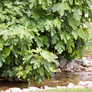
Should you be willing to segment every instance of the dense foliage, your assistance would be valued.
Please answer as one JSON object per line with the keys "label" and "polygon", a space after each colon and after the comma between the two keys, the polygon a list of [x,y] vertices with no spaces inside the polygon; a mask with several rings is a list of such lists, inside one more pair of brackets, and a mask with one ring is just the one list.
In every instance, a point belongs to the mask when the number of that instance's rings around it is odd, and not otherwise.
{"label": "dense foliage", "polygon": [[74,59],[80,55],[85,45],[85,41],[87,40],[88,36],[87,28],[83,25],[85,25],[92,21],[92,0],[0,0],[0,76],[5,77],[7,77],[11,79],[15,79],[16,78],[25,79],[29,81],[38,80],[36,81],[41,81],[41,79],[49,78],[49,76],[53,75],[55,71],[55,63],[58,63],[57,59],[59,55],[60,56],[61,56],[68,59],[69,60]]}

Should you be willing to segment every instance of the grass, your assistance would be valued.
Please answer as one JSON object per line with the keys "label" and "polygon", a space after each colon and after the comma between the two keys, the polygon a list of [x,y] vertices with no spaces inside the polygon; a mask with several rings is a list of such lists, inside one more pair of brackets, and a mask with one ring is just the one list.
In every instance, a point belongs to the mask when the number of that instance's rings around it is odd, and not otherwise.
{"label": "grass", "polygon": [[[92,88],[76,88],[70,89],[66,88],[64,89],[58,89],[48,90],[38,91],[39,92],[92,92]],[[36,92],[37,92],[37,91],[36,91]]]}

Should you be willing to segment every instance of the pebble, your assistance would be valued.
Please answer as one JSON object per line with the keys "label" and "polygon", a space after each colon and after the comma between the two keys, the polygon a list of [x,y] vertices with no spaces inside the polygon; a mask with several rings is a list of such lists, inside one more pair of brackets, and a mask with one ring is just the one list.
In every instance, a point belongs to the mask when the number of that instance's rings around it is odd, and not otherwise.
{"label": "pebble", "polygon": [[73,83],[69,83],[67,87],[68,88],[74,88],[75,85]]}
{"label": "pebble", "polygon": [[50,89],[55,89],[57,88],[45,86],[44,88],[45,90]]}
{"label": "pebble", "polygon": [[61,73],[62,72],[60,68],[57,68],[56,71],[56,73]]}
{"label": "pebble", "polygon": [[10,88],[10,90],[9,88],[10,92],[18,92],[22,89],[18,88]]}
{"label": "pebble", "polygon": [[26,88],[21,91],[23,92],[29,92],[31,90],[27,88]]}
{"label": "pebble", "polygon": [[79,84],[80,85],[85,87],[92,88],[92,82],[90,81],[84,81],[86,82],[80,81]]}
{"label": "pebble", "polygon": [[29,87],[30,90],[39,90],[39,88],[35,87]]}

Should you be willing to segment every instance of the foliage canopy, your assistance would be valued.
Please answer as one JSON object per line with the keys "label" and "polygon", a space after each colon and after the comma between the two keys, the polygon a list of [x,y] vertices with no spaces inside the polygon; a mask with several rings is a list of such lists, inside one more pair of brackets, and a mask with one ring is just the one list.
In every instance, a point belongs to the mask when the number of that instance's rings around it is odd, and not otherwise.
{"label": "foliage canopy", "polygon": [[41,79],[49,78],[49,76],[54,74],[55,70],[55,65],[52,63],[58,63],[57,59],[59,55],[60,56],[64,56],[63,57],[69,60],[74,59],[80,55],[85,45],[85,41],[88,39],[88,35],[87,28],[83,25],[89,25],[89,24],[92,20],[92,0],[0,0],[0,72],[1,76],[6,77],[12,78],[16,78],[16,76],[21,79],[26,79],[29,81],[38,80],[36,81],[41,81]]}

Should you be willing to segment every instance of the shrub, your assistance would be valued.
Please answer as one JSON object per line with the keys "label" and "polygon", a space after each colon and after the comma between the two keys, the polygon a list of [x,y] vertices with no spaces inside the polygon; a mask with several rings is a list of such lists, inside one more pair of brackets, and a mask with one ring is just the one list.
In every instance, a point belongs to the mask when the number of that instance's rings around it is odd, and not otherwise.
{"label": "shrub", "polygon": [[57,61],[58,56],[62,56],[68,60],[74,59],[80,55],[81,56],[82,51],[85,46],[85,43],[88,37],[88,35],[87,28],[83,25],[89,25],[89,24],[92,20],[92,0],[0,0],[0,75],[4,77],[7,77],[11,79],[15,79],[18,75],[18,78],[23,79],[27,79],[25,80],[31,81],[35,80],[40,82],[43,79],[48,78],[54,74],[55,70],[55,64],[53,63],[58,63],[58,59]]}

